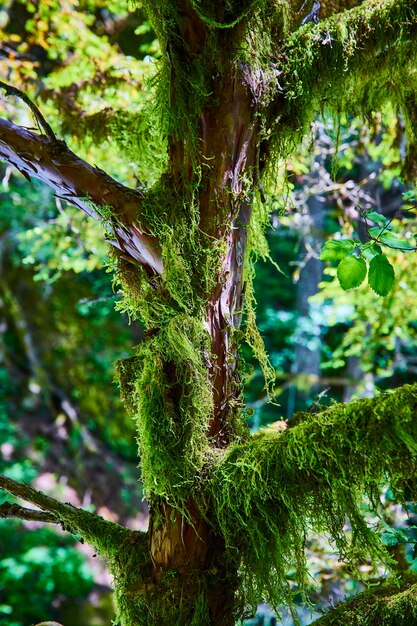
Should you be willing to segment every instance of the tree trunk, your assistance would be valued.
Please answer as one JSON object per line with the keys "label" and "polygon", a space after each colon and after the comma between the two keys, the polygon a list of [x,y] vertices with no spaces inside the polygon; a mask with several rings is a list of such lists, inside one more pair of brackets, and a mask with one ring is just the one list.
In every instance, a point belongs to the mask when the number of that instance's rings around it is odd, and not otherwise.
{"label": "tree trunk", "polygon": [[[321,336],[320,327],[313,327],[314,321],[311,314],[311,306],[308,299],[319,291],[319,283],[322,278],[323,264],[317,257],[319,251],[323,242],[324,202],[317,189],[316,194],[310,195],[306,202],[306,215],[303,215],[303,224],[301,228],[301,242],[299,256],[301,267],[297,288],[296,309],[299,313],[298,324],[299,328],[296,333],[295,359],[292,368],[292,373],[301,378],[303,384],[293,387],[293,410],[288,413],[290,417],[294,411],[305,410],[308,399],[313,398],[319,390],[319,380],[321,372]],[[324,158],[321,154],[314,159],[310,176],[311,182],[319,187],[320,181],[320,166],[324,166]]]}
{"label": "tree trunk", "polygon": [[[244,262],[247,245],[247,229],[251,214],[250,196],[257,163],[257,129],[254,121],[256,109],[254,85],[247,66],[231,69],[221,80],[217,107],[205,111],[200,120],[198,142],[202,148],[199,156],[203,174],[199,187],[200,228],[208,238],[226,241],[221,264],[214,286],[210,293],[203,294],[207,304],[205,323],[211,338],[211,353],[205,356],[213,397],[213,408],[207,428],[207,436],[213,454],[229,445],[238,435],[239,411],[243,405],[240,395],[241,387],[237,370],[238,350],[236,332],[241,322],[244,293]],[[156,624],[163,626],[182,625],[233,626],[243,607],[236,594],[239,584],[237,555],[228,553],[222,537],[216,533],[202,509],[200,495],[190,494],[190,499],[175,507],[163,498],[151,498],[149,537],[151,560],[148,582],[138,590],[137,601],[145,605],[139,621],[132,621],[131,612],[138,618],[130,600],[128,610],[122,611],[123,625]],[[193,183],[190,165],[192,159],[185,141],[172,141],[170,147],[170,171],[167,177],[173,186],[172,193],[178,193],[178,188],[184,187],[184,203],[188,202],[186,189]],[[167,392],[176,405],[179,421],[181,394],[188,394],[188,389],[178,389],[176,368],[168,360],[164,366]],[[184,181],[185,172],[189,179]]]}

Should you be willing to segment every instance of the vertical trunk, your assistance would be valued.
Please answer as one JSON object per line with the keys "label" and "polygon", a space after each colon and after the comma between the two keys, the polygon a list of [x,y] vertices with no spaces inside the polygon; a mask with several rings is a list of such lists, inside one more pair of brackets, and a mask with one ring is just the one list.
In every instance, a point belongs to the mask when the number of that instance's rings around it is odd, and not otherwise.
{"label": "vertical trunk", "polygon": [[[222,239],[227,242],[222,264],[214,289],[206,297],[208,302],[206,324],[211,336],[211,353],[207,362],[213,393],[214,406],[207,433],[212,449],[224,448],[234,437],[234,422],[240,401],[240,387],[236,371],[238,348],[234,333],[240,324],[243,306],[244,288],[243,270],[247,244],[247,229],[251,214],[249,182],[256,164],[256,129],[254,121],[255,108],[247,68],[232,68],[222,81],[218,106],[204,113],[200,121],[201,163],[211,166],[201,170],[206,173],[201,182],[200,209],[202,231],[216,240]],[[188,517],[162,500],[154,501],[151,508],[150,537],[150,549],[152,557],[152,577],[157,619],[154,623],[164,624],[233,626],[240,611],[235,595],[238,586],[237,559],[227,554],[223,540],[213,531],[208,519],[202,516],[191,494],[190,501],[183,504]],[[188,161],[186,148],[183,143],[171,145],[172,180],[180,181]]]}
{"label": "vertical trunk", "polygon": [[[251,215],[250,199],[257,160],[258,130],[256,116],[258,82],[247,66],[230,61],[228,68],[223,65],[221,71],[212,63],[210,91],[216,94],[200,113],[197,138],[171,136],[169,142],[170,165],[166,176],[172,195],[183,209],[198,196],[201,235],[205,242],[204,248],[223,242],[223,257],[209,293],[204,285],[199,286],[199,301],[206,302],[204,325],[210,335],[210,354],[201,352],[201,346],[195,346],[206,365],[212,393],[212,410],[207,423],[206,440],[213,453],[227,446],[236,436],[236,427],[239,422],[238,412],[241,405],[237,366],[238,350],[236,333],[241,321],[244,292],[244,262],[247,245],[247,231]],[[143,602],[143,613],[128,609],[121,610],[126,617],[124,626],[155,623],[159,626],[233,626],[241,611],[237,591],[239,585],[238,557],[227,552],[223,539],[210,524],[209,513],[201,510],[201,495],[204,491],[204,467],[195,494],[191,489],[187,500],[175,504],[158,496],[151,496],[149,543],[151,561],[146,581],[127,603]],[[207,34],[206,28],[196,16],[188,1],[184,0],[177,16],[178,34],[167,41],[167,57],[171,60],[170,106],[175,109],[177,96],[182,103],[176,78],[186,69],[191,71],[199,63],[211,61],[202,56]],[[162,369],[170,408],[174,405],[175,420],[182,424],[181,398],[190,396],[191,390],[178,385],[176,366],[167,360]]]}
{"label": "vertical trunk", "polygon": [[[321,369],[321,330],[312,316],[312,311],[309,299],[319,291],[319,283],[322,279],[323,263],[316,256],[320,249],[323,241],[324,212],[325,208],[324,201],[317,192],[309,197],[306,203],[306,213],[303,217],[304,222],[301,229],[302,236],[299,257],[302,264],[297,287],[297,294],[296,309],[299,314],[296,336],[295,358],[292,368],[292,373],[301,378],[303,383],[302,388],[296,384],[292,398],[292,406],[288,412],[290,417],[296,411],[305,409],[306,402],[318,392]],[[310,177],[311,182],[319,187],[320,179],[320,166],[324,166],[324,160],[323,156],[317,156],[312,164],[313,168]]]}

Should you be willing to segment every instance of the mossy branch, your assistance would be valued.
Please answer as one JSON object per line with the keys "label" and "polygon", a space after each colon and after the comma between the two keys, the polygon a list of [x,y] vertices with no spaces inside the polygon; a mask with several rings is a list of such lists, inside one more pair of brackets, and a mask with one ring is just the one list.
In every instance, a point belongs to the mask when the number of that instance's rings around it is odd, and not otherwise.
{"label": "mossy branch", "polygon": [[[61,524],[64,529],[74,534],[80,534],[85,541],[96,549],[103,558],[114,556],[122,544],[133,532],[113,522],[108,521],[95,514],[76,507],[68,503],[63,503],[41,492],[34,489],[27,484],[18,482],[0,474],[0,488],[9,493],[40,508],[41,512],[29,510],[14,504],[4,503],[0,512],[0,517],[17,517],[34,520],[35,512],[39,518],[34,521],[42,521]],[[14,511],[15,515],[10,515]]]}
{"label": "mossy branch", "polygon": [[0,518],[4,519],[9,518],[15,518],[28,521],[33,521],[45,523],[59,524],[60,522],[58,518],[53,514],[42,511],[24,508],[17,504],[13,503],[4,503],[0,505]]}
{"label": "mossy branch", "polygon": [[316,24],[309,23],[298,28],[279,49],[277,66],[281,72],[275,105],[271,108],[269,120],[279,120],[277,130],[282,134],[283,126],[295,131],[304,132],[316,113],[326,106],[338,113],[342,111],[349,113],[374,110],[389,98],[402,103],[409,93],[417,90],[415,71],[417,23],[417,3],[413,0],[368,0],[353,9],[346,10]]}
{"label": "mossy branch", "polygon": [[407,573],[400,581],[391,579],[381,582],[380,587],[374,587],[348,601],[339,603],[336,607],[331,608],[325,616],[315,621],[313,625],[322,626],[361,626],[365,625],[372,626],[409,626],[416,623],[417,617],[417,577],[415,573]]}
{"label": "mossy branch", "polygon": [[[374,511],[378,511],[381,486],[389,482],[396,493],[402,498],[402,488],[415,478],[417,466],[417,385],[406,385],[394,392],[382,394],[373,399],[360,399],[347,404],[337,404],[321,413],[307,416],[300,424],[282,433],[264,431],[254,436],[248,442],[234,447],[219,461],[211,479],[210,493],[216,521],[230,549],[236,549],[241,555],[248,588],[253,590],[253,598],[265,593],[272,602],[288,601],[287,570],[295,568],[297,581],[302,589],[305,584],[304,540],[309,528],[326,532],[335,544],[342,558],[352,563],[370,557],[378,562],[391,560],[376,533],[369,528],[364,517],[363,500],[367,497]],[[346,519],[352,532],[346,532]],[[274,585],[270,583],[272,573]]]}

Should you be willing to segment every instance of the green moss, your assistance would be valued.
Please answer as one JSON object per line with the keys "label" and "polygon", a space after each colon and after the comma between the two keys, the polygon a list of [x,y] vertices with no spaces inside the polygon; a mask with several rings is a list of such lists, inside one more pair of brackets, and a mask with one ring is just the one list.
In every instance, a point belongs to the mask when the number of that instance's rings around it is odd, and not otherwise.
{"label": "green moss", "polygon": [[[220,528],[229,550],[236,551],[242,558],[242,570],[249,601],[255,603],[263,596],[274,605],[282,603],[291,604],[290,586],[287,577],[290,570],[294,571],[299,592],[306,589],[305,537],[310,528],[327,533],[335,544],[341,558],[353,564],[369,557],[376,563],[383,561],[389,564],[390,558],[375,532],[367,526],[361,502],[365,496],[378,514],[380,488],[388,479],[398,496],[408,479],[415,476],[417,465],[417,422],[414,415],[417,402],[417,386],[405,386],[392,393],[335,406],[317,415],[307,415],[300,424],[283,433],[262,432],[243,445],[236,446],[227,452],[214,471],[210,487],[210,503],[215,513],[215,524]],[[347,534],[345,524],[347,519],[351,530]]]}
{"label": "green moss", "polygon": [[343,624],[347,626],[411,626],[417,622],[417,577],[415,573],[404,574],[401,579],[382,581],[378,587],[373,586],[367,591],[348,601],[340,603],[335,607],[329,610],[324,617],[313,622],[319,626],[339,626]]}
{"label": "green moss", "polygon": [[252,263],[246,278],[245,301],[245,333],[244,337],[246,342],[250,347],[255,357],[259,363],[265,380],[265,388],[269,391],[275,381],[275,371],[269,360],[263,339],[256,322],[256,302],[253,285],[254,275],[254,268]]}
{"label": "green moss", "polygon": [[150,277],[140,266],[136,267],[118,258],[116,270],[116,281],[122,286],[123,296],[118,308],[128,313],[132,319],[140,318],[147,328],[159,328],[181,312],[201,316],[207,304],[207,297],[216,284],[218,274],[225,251],[226,242],[214,240],[203,233],[199,228],[200,218],[197,194],[199,185],[198,169],[193,180],[177,184],[165,175],[146,195],[142,209],[144,216],[161,245],[164,269],[162,277]]}
{"label": "green moss", "polygon": [[282,72],[278,80],[284,91],[275,98],[276,120],[270,138],[276,158],[281,158],[293,150],[318,113],[324,109],[336,114],[341,112],[366,115],[381,108],[388,100],[402,107],[416,90],[416,49],[414,43],[416,10],[405,0],[392,0],[382,3],[369,1],[351,10],[334,16],[316,25],[308,24],[298,29],[287,38],[277,54],[277,66]]}
{"label": "green moss", "polygon": [[190,488],[196,483],[203,464],[204,455],[208,448],[207,431],[213,403],[211,386],[204,354],[209,354],[210,338],[201,321],[182,313],[173,318],[152,337],[148,338],[139,346],[136,357],[118,364],[122,390],[136,419],[143,477],[146,493],[163,496],[173,504],[188,499]]}
{"label": "green moss", "polygon": [[151,579],[151,562],[148,545],[148,534],[130,531],[124,541],[118,544],[112,556],[108,561],[109,569],[113,577],[116,608],[116,617],[113,624],[123,626],[140,626],[148,624],[148,610],[146,602],[146,589]]}
{"label": "green moss", "polygon": [[275,78],[274,73],[269,70],[269,64],[273,57],[274,44],[291,30],[296,12],[290,3],[279,0],[255,2],[251,0],[219,3],[212,0],[205,2],[195,1],[185,10],[174,1],[146,0],[141,4],[150,19],[164,53],[160,65],[160,71],[155,83],[156,87],[155,99],[158,103],[158,109],[164,132],[174,140],[186,142],[188,155],[196,165],[198,159],[193,159],[200,150],[198,142],[198,125],[203,111],[215,107],[223,86],[223,79],[230,80],[230,71],[236,63],[249,62],[255,72],[263,67],[264,78]]}

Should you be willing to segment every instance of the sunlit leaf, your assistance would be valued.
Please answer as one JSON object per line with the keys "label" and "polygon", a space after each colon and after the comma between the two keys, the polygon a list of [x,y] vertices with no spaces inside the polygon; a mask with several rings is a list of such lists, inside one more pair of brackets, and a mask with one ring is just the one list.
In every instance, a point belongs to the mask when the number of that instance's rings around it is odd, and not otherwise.
{"label": "sunlit leaf", "polygon": [[382,253],[382,249],[381,248],[378,244],[374,243],[372,245],[366,244],[362,247],[361,252],[364,257],[369,260]]}
{"label": "sunlit leaf", "polygon": [[381,539],[385,546],[392,547],[392,546],[396,546],[398,544],[398,540],[395,534],[391,532],[385,532],[380,535]]}
{"label": "sunlit leaf", "polygon": [[412,251],[416,248],[406,240],[402,239],[394,233],[389,231],[384,231],[378,227],[373,227],[369,229],[369,234],[380,242],[380,243],[385,244],[398,250],[407,251]]}
{"label": "sunlit leaf", "polygon": [[381,296],[386,296],[391,290],[394,284],[395,278],[395,274],[394,269],[384,254],[379,254],[373,258],[370,263],[368,277],[368,281],[370,286],[374,292]]}
{"label": "sunlit leaf", "polygon": [[379,224],[384,225],[388,222],[387,218],[383,215],[373,210],[366,213],[366,218],[371,221]]}
{"label": "sunlit leaf", "polygon": [[320,255],[320,259],[324,261],[338,261],[345,258],[347,256],[354,250],[355,246],[354,240],[349,239],[344,240],[330,240],[325,243],[323,247]]}
{"label": "sunlit leaf", "polygon": [[337,269],[337,275],[341,286],[345,291],[359,286],[365,279],[367,271],[366,262],[361,258],[351,256],[343,259],[340,262]]}

